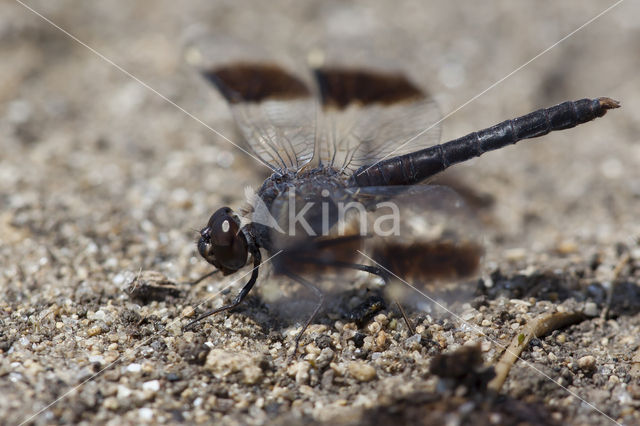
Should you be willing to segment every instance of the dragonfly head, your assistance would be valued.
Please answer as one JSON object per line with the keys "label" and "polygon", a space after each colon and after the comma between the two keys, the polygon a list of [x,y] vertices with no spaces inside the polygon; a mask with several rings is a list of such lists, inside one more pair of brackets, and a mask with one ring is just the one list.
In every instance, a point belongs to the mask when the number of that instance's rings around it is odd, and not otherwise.
{"label": "dragonfly head", "polygon": [[210,218],[207,225],[200,232],[200,238],[198,242],[198,250],[200,254],[205,260],[219,269],[226,275],[234,273],[245,265],[248,257],[248,247],[247,240],[240,226],[240,219],[235,215],[231,209],[227,207],[223,207],[216,211]]}

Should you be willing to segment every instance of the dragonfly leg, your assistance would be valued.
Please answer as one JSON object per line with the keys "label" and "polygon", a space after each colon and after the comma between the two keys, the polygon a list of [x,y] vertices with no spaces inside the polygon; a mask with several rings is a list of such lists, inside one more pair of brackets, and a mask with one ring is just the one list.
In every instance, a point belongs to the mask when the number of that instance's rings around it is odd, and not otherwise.
{"label": "dragonfly leg", "polygon": [[214,270],[201,276],[195,280],[187,284],[193,286],[214,275],[219,272],[221,271],[217,269],[215,270]]}
{"label": "dragonfly leg", "polygon": [[[206,312],[187,324],[183,329],[183,331],[187,331],[193,328],[193,326],[205,318],[212,315],[235,308],[242,302],[255,284],[257,280],[259,272],[259,266],[261,262],[261,257],[259,249],[255,249],[251,251],[254,259],[254,267],[250,279],[241,290],[232,303]],[[215,271],[209,274],[211,275],[218,271]]]}
{"label": "dragonfly leg", "polygon": [[[388,272],[383,269],[376,266],[365,265],[354,263],[334,261],[328,261],[320,259],[300,259],[300,261],[318,264],[328,265],[341,268],[354,269],[366,272],[377,276],[383,279],[384,283],[388,284],[390,280],[390,276]],[[394,301],[398,308],[411,334],[411,335],[415,334],[415,330],[412,324],[399,301],[394,297]]]}
{"label": "dragonfly leg", "polygon": [[311,258],[301,257],[295,259],[300,262],[313,264],[318,265],[324,265],[339,268],[353,269],[363,271],[377,276],[383,279],[386,285],[389,282],[390,276],[385,270],[376,266],[365,265],[356,263],[336,261],[319,258]]}
{"label": "dragonfly leg", "polygon": [[298,275],[285,269],[284,274],[294,281],[299,283],[308,289],[315,293],[319,300],[312,313],[307,320],[304,325],[302,329],[298,334],[295,339],[295,345],[294,350],[292,356],[295,356],[302,336],[306,330],[320,310],[324,304],[325,300],[325,295],[319,288],[309,281]]}
{"label": "dragonfly leg", "polygon": [[[355,269],[370,273],[374,275],[378,276],[384,280],[385,284],[389,284],[389,274],[383,269],[376,266],[372,266],[359,264],[353,264],[337,262],[339,263],[335,266]],[[394,301],[398,308],[412,336],[415,334],[415,330],[411,322],[407,316],[402,306],[398,300],[394,297]]]}

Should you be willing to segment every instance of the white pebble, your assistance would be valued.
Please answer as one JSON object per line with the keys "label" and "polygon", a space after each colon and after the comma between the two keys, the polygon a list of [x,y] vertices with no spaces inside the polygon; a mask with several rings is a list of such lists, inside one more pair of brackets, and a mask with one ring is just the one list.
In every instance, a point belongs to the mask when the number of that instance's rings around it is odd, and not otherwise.
{"label": "white pebble", "polygon": [[118,385],[117,390],[117,398],[120,399],[126,399],[131,395],[132,391],[132,390],[127,387],[123,385]]}
{"label": "white pebble", "polygon": [[100,363],[100,364],[104,363],[104,357],[101,355],[92,355],[90,356],[89,357],[89,362],[94,363]]}
{"label": "white pebble", "polygon": [[141,371],[141,364],[137,363],[133,363],[129,365],[126,368],[127,371],[132,373],[136,373]]}
{"label": "white pebble", "polygon": [[140,408],[138,411],[140,419],[144,421],[151,421],[153,418],[153,410],[150,408],[145,408]]}
{"label": "white pebble", "polygon": [[145,382],[144,382],[142,386],[142,389],[146,391],[150,391],[157,392],[160,388],[160,382],[157,380],[153,380]]}
{"label": "white pebble", "polygon": [[584,313],[585,315],[590,317],[594,317],[598,315],[598,311],[596,303],[592,302],[586,302],[584,308]]}

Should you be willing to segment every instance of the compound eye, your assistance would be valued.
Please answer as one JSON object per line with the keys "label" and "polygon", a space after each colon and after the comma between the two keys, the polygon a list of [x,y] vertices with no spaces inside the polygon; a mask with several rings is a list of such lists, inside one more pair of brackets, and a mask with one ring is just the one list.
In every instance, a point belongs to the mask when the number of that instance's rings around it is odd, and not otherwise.
{"label": "compound eye", "polygon": [[244,234],[240,229],[240,223],[233,213],[231,209],[227,207],[223,207],[217,211],[211,216],[207,225],[201,232],[201,237],[198,244],[198,249],[201,255],[210,263],[222,270],[225,275],[236,271],[244,266],[246,262],[248,254],[248,246],[246,238]]}
{"label": "compound eye", "polygon": [[211,217],[207,227],[210,229],[211,240],[212,244],[221,247],[231,246],[238,237],[239,229],[239,225],[232,213],[231,209],[224,207],[215,212]]}

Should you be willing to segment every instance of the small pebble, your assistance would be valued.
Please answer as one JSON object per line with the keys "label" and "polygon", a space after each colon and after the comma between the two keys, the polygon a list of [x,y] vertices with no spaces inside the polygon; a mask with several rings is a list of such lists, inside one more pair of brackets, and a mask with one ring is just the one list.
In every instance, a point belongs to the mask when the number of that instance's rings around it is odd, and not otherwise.
{"label": "small pebble", "polygon": [[119,407],[119,405],[117,399],[113,397],[109,397],[104,400],[103,406],[107,409],[112,411],[116,411]]}
{"label": "small pebble", "polygon": [[101,334],[105,331],[102,326],[96,326],[89,328],[87,331],[87,335],[90,337]]}
{"label": "small pebble", "polygon": [[415,346],[419,344],[421,340],[422,336],[417,333],[412,336],[407,338],[404,342],[404,346],[410,348]]}
{"label": "small pebble", "polygon": [[194,390],[190,388],[186,388],[180,395],[180,396],[183,400],[187,400],[193,397],[194,393]]}
{"label": "small pebble", "polygon": [[375,368],[363,362],[356,361],[349,363],[348,368],[349,373],[356,379],[364,382],[373,380],[376,376],[376,372]]}
{"label": "small pebble", "polygon": [[334,351],[330,348],[329,349],[328,347],[323,349],[318,357],[316,358],[315,363],[315,367],[321,370],[325,369],[330,363],[333,359],[334,355]]}
{"label": "small pebble", "polygon": [[167,330],[174,336],[178,336],[183,334],[183,330],[181,324],[177,321],[173,321],[167,326]]}
{"label": "small pebble", "polygon": [[153,418],[153,410],[150,408],[143,407],[145,408],[140,408],[138,411],[139,416],[142,421],[151,421]]}
{"label": "small pebble", "polygon": [[375,341],[376,343],[377,348],[382,349],[384,348],[386,343],[387,335],[382,329],[378,334]]}
{"label": "small pebble", "polygon": [[527,253],[527,250],[523,248],[513,248],[504,251],[504,255],[503,257],[510,261],[516,261],[521,260],[525,258]]}
{"label": "small pebble", "polygon": [[373,322],[368,325],[368,331],[372,334],[374,334],[381,330],[381,326],[380,323],[376,322]]}
{"label": "small pebble", "polygon": [[260,360],[259,356],[244,352],[233,352],[220,349],[213,349],[208,353],[204,367],[213,373],[215,377],[219,379],[239,371],[243,374],[243,382],[249,384],[254,384],[259,381],[263,373],[260,367]]}
{"label": "small pebble", "polygon": [[104,363],[104,357],[101,355],[90,355],[88,359],[90,363],[97,363],[101,364]]}
{"label": "small pebble", "polygon": [[117,398],[120,399],[125,399],[129,398],[132,392],[133,391],[124,385],[118,385],[117,388]]}
{"label": "small pebble", "polygon": [[630,383],[632,384],[628,385],[627,390],[631,396],[634,400],[640,400],[640,384],[634,383]]}
{"label": "small pebble", "polygon": [[591,371],[595,370],[596,366],[596,358],[590,355],[589,355],[581,357],[578,361],[578,367],[584,371]]}
{"label": "small pebble", "polygon": [[135,373],[140,372],[142,368],[141,364],[137,363],[132,363],[126,367],[127,372]]}
{"label": "small pebble", "polygon": [[339,376],[344,376],[346,372],[346,370],[344,364],[342,363],[337,364],[333,362],[332,361],[329,365],[330,368]]}
{"label": "small pebble", "polygon": [[598,309],[596,303],[592,302],[586,302],[584,308],[584,313],[585,315],[590,317],[594,317],[598,315]]}
{"label": "small pebble", "polygon": [[379,314],[374,317],[374,319],[375,321],[383,326],[386,326],[389,322],[389,321],[388,317],[384,314]]}
{"label": "small pebble", "polygon": [[574,241],[566,240],[561,242],[556,246],[556,250],[559,254],[566,255],[570,254],[575,253],[578,251],[578,246]]}
{"label": "small pebble", "polygon": [[295,371],[295,378],[296,384],[301,385],[305,384],[309,382],[309,376],[310,364],[305,361],[301,361],[296,364]]}
{"label": "small pebble", "polygon": [[166,375],[166,379],[171,382],[179,381],[181,376],[175,373],[169,373]]}
{"label": "small pebble", "polygon": [[397,322],[395,318],[389,322],[388,327],[391,330],[396,330],[397,326]]}
{"label": "small pebble", "polygon": [[150,381],[144,382],[142,386],[142,389],[148,391],[157,392],[160,388],[160,382],[157,380],[152,380]]}

